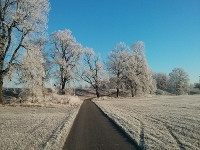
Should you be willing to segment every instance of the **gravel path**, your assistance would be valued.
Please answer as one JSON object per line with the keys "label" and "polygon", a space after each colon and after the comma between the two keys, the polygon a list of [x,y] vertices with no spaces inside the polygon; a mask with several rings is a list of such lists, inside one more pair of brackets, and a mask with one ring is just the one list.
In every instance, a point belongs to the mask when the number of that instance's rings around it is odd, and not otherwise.
{"label": "gravel path", "polygon": [[111,122],[96,105],[92,102],[88,100],[85,100],[81,107],[79,112],[70,132],[63,149],[70,150],[109,150],[127,150],[131,150],[138,149],[130,140],[130,139],[126,137],[124,133],[121,132],[116,126],[116,125]]}

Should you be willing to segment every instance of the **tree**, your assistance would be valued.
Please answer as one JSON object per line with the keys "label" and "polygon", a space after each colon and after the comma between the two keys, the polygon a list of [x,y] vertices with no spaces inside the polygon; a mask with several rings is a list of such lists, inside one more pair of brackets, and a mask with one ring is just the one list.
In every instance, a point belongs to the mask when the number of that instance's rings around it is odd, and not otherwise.
{"label": "tree", "polygon": [[42,51],[44,47],[43,41],[39,40],[36,41],[30,40],[25,44],[26,49],[25,53],[25,57],[22,57],[22,59],[19,70],[20,83],[24,83],[27,87],[29,90],[32,97],[32,102],[40,101],[42,96],[43,96],[44,86],[45,73],[44,64],[45,62],[43,58]]}
{"label": "tree", "polygon": [[53,45],[53,50],[52,54],[53,62],[52,62],[54,65],[53,69],[56,69],[56,72],[59,79],[60,77],[60,83],[61,93],[64,94],[66,93],[64,91],[66,83],[70,82],[70,81],[76,77],[75,74],[76,69],[78,65],[78,63],[82,54],[82,46],[78,43],[77,43],[75,38],[72,36],[72,32],[69,30],[66,30],[62,31],[54,32],[51,36],[51,41]]}
{"label": "tree", "polygon": [[155,81],[152,77],[152,73],[150,69],[147,64],[146,58],[144,54],[144,49],[145,47],[143,42],[139,41],[132,46],[132,50],[127,57],[128,58],[126,61],[126,69],[124,73],[124,75],[126,79],[126,83],[128,87],[130,87],[132,97],[134,97],[136,95],[150,94],[154,93],[155,89],[156,89],[155,85]]}
{"label": "tree", "polygon": [[47,17],[49,10],[49,5],[50,5],[48,0],[1,0],[0,3],[0,103],[2,103],[3,99],[2,90],[3,84],[3,80],[4,78],[10,70],[10,69],[15,63],[16,58],[17,58],[21,48],[24,46],[24,42],[26,41],[27,37],[31,37],[30,36],[34,37],[33,34],[39,34],[46,30],[47,18]]}
{"label": "tree", "polygon": [[112,76],[108,79],[108,83],[107,84],[109,85],[107,85],[109,89],[116,89],[117,85],[116,86],[117,80],[117,78],[116,77],[112,77]]}
{"label": "tree", "polygon": [[103,71],[103,66],[100,62],[100,58],[99,55],[95,56],[95,54],[93,50],[94,49],[86,48],[85,48],[84,65],[85,65],[84,70],[81,75],[80,77],[85,81],[91,85],[96,91],[96,95],[99,99],[100,95],[99,90],[100,84],[103,78],[104,70]]}
{"label": "tree", "polygon": [[159,89],[166,90],[168,85],[168,79],[169,81],[168,76],[166,73],[155,73],[154,72],[153,77],[156,81],[157,88]]}
{"label": "tree", "polygon": [[127,53],[129,49],[126,45],[125,43],[121,42],[120,43],[116,45],[112,51],[110,53],[108,57],[107,67],[108,71],[112,74],[111,75],[115,77],[115,80],[112,81],[115,81],[117,93],[117,97],[119,96],[119,92],[120,84],[122,83],[123,73],[125,68],[126,58],[127,60],[126,55],[127,57],[126,53]]}
{"label": "tree", "polygon": [[198,88],[200,91],[200,83],[195,83],[194,88]]}
{"label": "tree", "polygon": [[174,94],[179,95],[186,94],[188,92],[189,88],[189,79],[188,74],[183,70],[185,69],[179,68],[174,68],[170,74],[169,73],[169,77],[170,87],[171,89]]}

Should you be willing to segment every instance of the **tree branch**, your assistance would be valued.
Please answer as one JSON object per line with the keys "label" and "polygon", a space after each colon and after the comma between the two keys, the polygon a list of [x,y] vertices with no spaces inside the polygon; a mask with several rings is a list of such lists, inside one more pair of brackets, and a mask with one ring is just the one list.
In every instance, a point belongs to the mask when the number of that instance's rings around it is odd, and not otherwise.
{"label": "tree branch", "polygon": [[18,45],[14,51],[10,60],[6,69],[4,71],[3,69],[3,74],[6,74],[9,70],[11,66],[13,61],[14,61],[16,54],[18,51],[23,45],[22,44],[25,37],[31,30],[28,30],[27,32],[22,35],[20,41]]}

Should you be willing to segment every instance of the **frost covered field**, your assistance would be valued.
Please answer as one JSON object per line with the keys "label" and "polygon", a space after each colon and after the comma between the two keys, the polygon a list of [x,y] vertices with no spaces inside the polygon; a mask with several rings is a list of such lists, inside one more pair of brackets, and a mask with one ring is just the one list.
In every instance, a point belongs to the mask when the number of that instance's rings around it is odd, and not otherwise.
{"label": "frost covered field", "polygon": [[165,96],[167,97],[162,97],[139,99],[126,100],[116,99],[110,99],[99,101],[95,101],[96,104],[111,118],[120,126],[126,131],[128,135],[136,141],[139,146],[146,149],[200,149],[200,96]]}
{"label": "frost covered field", "polygon": [[77,106],[65,106],[52,108],[40,107],[0,107],[0,149],[6,149],[10,150],[15,149],[62,149],[62,145],[63,146],[70,129],[81,105]]}

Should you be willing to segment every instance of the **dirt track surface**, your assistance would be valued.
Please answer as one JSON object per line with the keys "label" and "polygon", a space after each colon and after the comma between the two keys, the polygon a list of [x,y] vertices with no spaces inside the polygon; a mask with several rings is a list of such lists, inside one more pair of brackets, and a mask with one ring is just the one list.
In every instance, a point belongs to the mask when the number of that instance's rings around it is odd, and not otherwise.
{"label": "dirt track surface", "polygon": [[131,150],[138,149],[129,138],[126,137],[124,133],[123,133],[117,128],[115,124],[111,122],[95,104],[89,100],[85,100],[81,107],[76,119],[67,139],[63,149],[66,150]]}

